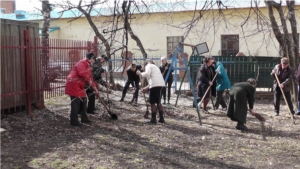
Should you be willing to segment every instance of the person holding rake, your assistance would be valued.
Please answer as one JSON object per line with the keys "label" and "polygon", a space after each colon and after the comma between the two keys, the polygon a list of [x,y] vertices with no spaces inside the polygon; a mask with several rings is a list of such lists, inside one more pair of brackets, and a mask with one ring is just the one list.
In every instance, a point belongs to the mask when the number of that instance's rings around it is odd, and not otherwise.
{"label": "person holding rake", "polygon": [[[274,112],[275,116],[279,116],[280,103],[280,99],[281,95],[284,95],[285,98],[293,117],[295,113],[293,109],[294,108],[293,105],[291,98],[291,93],[290,95],[292,77],[293,73],[293,69],[289,66],[289,59],[285,57],[284,56],[281,60],[281,64],[276,65],[274,69],[272,70],[271,75],[272,76],[274,77],[274,83],[273,87],[274,93]],[[277,78],[275,77],[276,75],[277,77]],[[281,92],[282,90],[283,92],[283,93]],[[278,82],[277,80],[278,77]]]}
{"label": "person holding rake", "polygon": [[[213,59],[210,57],[206,57],[203,59],[203,63],[200,68],[200,76],[198,80],[198,97],[200,97],[203,101],[203,106],[202,111],[206,114],[208,114],[207,105],[210,99],[210,97],[211,95],[215,97],[216,97],[216,82],[214,81],[213,80],[216,73],[213,66],[212,67]],[[208,90],[210,91],[207,91]]]}

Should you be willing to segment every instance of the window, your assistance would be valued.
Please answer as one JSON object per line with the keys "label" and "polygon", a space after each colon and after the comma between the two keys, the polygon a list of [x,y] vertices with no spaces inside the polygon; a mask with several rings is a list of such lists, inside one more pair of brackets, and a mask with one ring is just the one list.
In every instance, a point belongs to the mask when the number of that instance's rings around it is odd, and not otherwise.
{"label": "window", "polygon": [[176,49],[176,46],[178,46],[179,42],[183,42],[183,36],[174,36],[170,37],[167,37],[167,55],[170,59],[171,58],[173,53]]}
{"label": "window", "polygon": [[236,55],[239,51],[239,35],[221,35],[221,51],[222,51],[221,55],[224,56],[236,56]]}

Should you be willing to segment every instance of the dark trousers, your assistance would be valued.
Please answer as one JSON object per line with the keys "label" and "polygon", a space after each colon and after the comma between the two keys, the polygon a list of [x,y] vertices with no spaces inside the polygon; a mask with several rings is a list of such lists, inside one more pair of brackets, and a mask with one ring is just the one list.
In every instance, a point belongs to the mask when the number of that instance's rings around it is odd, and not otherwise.
{"label": "dark trousers", "polygon": [[72,124],[77,124],[79,123],[78,118],[78,114],[81,113],[81,121],[89,119],[88,118],[86,112],[86,107],[87,101],[86,97],[78,98],[80,97],[75,97],[71,96],[70,99],[71,97],[71,105],[70,122]]}
{"label": "dark trousers", "polygon": [[[281,91],[279,87],[278,86],[274,92],[274,111],[275,113],[279,113],[280,107],[280,98],[282,94]],[[284,92],[288,105],[293,114],[294,114],[293,105],[292,101],[291,100],[291,96],[290,92]]]}
{"label": "dark trousers", "polygon": [[226,104],[223,96],[224,90],[220,91],[217,91],[216,101],[215,106],[217,110],[219,106],[219,104],[221,104],[222,108],[226,108],[228,106]]}
{"label": "dark trousers", "polygon": [[[166,83],[168,92],[168,102],[170,100],[171,92],[171,88],[173,81],[169,80],[171,81],[167,81]],[[165,102],[166,100],[166,90],[164,90],[164,93],[163,91],[162,95],[164,99]]]}
{"label": "dark trousers", "polygon": [[[138,97],[139,85],[140,80],[134,80],[136,81],[132,81],[135,83],[135,87],[136,89],[134,93],[134,97],[136,102],[138,101]],[[124,88],[122,92],[122,98],[124,99],[126,95],[127,91],[129,87],[132,82],[131,81],[127,80]]]}
{"label": "dark trousers", "polygon": [[86,91],[86,93],[88,97],[88,99],[87,112],[91,113],[92,112],[95,110],[95,97],[96,97],[93,91],[94,90],[92,90],[88,88]]}

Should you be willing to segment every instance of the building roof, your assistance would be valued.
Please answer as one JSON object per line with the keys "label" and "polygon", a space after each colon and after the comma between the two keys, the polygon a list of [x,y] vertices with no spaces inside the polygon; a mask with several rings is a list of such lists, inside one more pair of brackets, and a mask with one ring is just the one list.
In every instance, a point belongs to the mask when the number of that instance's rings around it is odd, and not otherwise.
{"label": "building roof", "polygon": [[[206,9],[220,9],[215,0],[212,1],[202,1],[190,2],[182,1],[174,3],[158,3],[146,4],[146,6],[143,4],[138,7],[138,8],[133,6],[132,10],[134,14],[149,13],[160,13],[173,12],[190,11]],[[17,20],[42,20],[43,17],[40,11],[33,12],[27,13],[26,11],[18,10],[11,14],[0,14],[0,18],[6,19]],[[222,0],[223,5],[219,6],[224,10],[228,9],[241,8],[246,8],[255,7],[256,5],[253,0]],[[56,18],[67,18],[84,17],[80,11],[76,9],[69,10],[62,12],[62,10],[56,9],[51,12],[51,18],[55,19]],[[91,12],[90,16],[109,16],[113,15],[114,9],[113,7],[100,7],[94,8]],[[256,0],[258,7],[266,7],[264,0]],[[300,2],[295,2],[296,5],[300,5]],[[282,5],[286,5],[284,1]],[[119,11],[123,11],[120,8]]]}

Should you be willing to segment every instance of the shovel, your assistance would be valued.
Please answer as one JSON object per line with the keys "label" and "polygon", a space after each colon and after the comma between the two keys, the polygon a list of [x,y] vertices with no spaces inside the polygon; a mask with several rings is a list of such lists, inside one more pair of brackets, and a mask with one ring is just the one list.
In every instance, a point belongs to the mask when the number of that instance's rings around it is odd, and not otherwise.
{"label": "shovel", "polygon": [[[110,115],[113,120],[117,120],[118,118],[117,114],[112,113],[105,103],[99,95],[99,93],[95,93],[96,97],[97,97],[108,112],[109,116]],[[98,91],[94,88],[96,87],[93,87],[94,91]]]}

